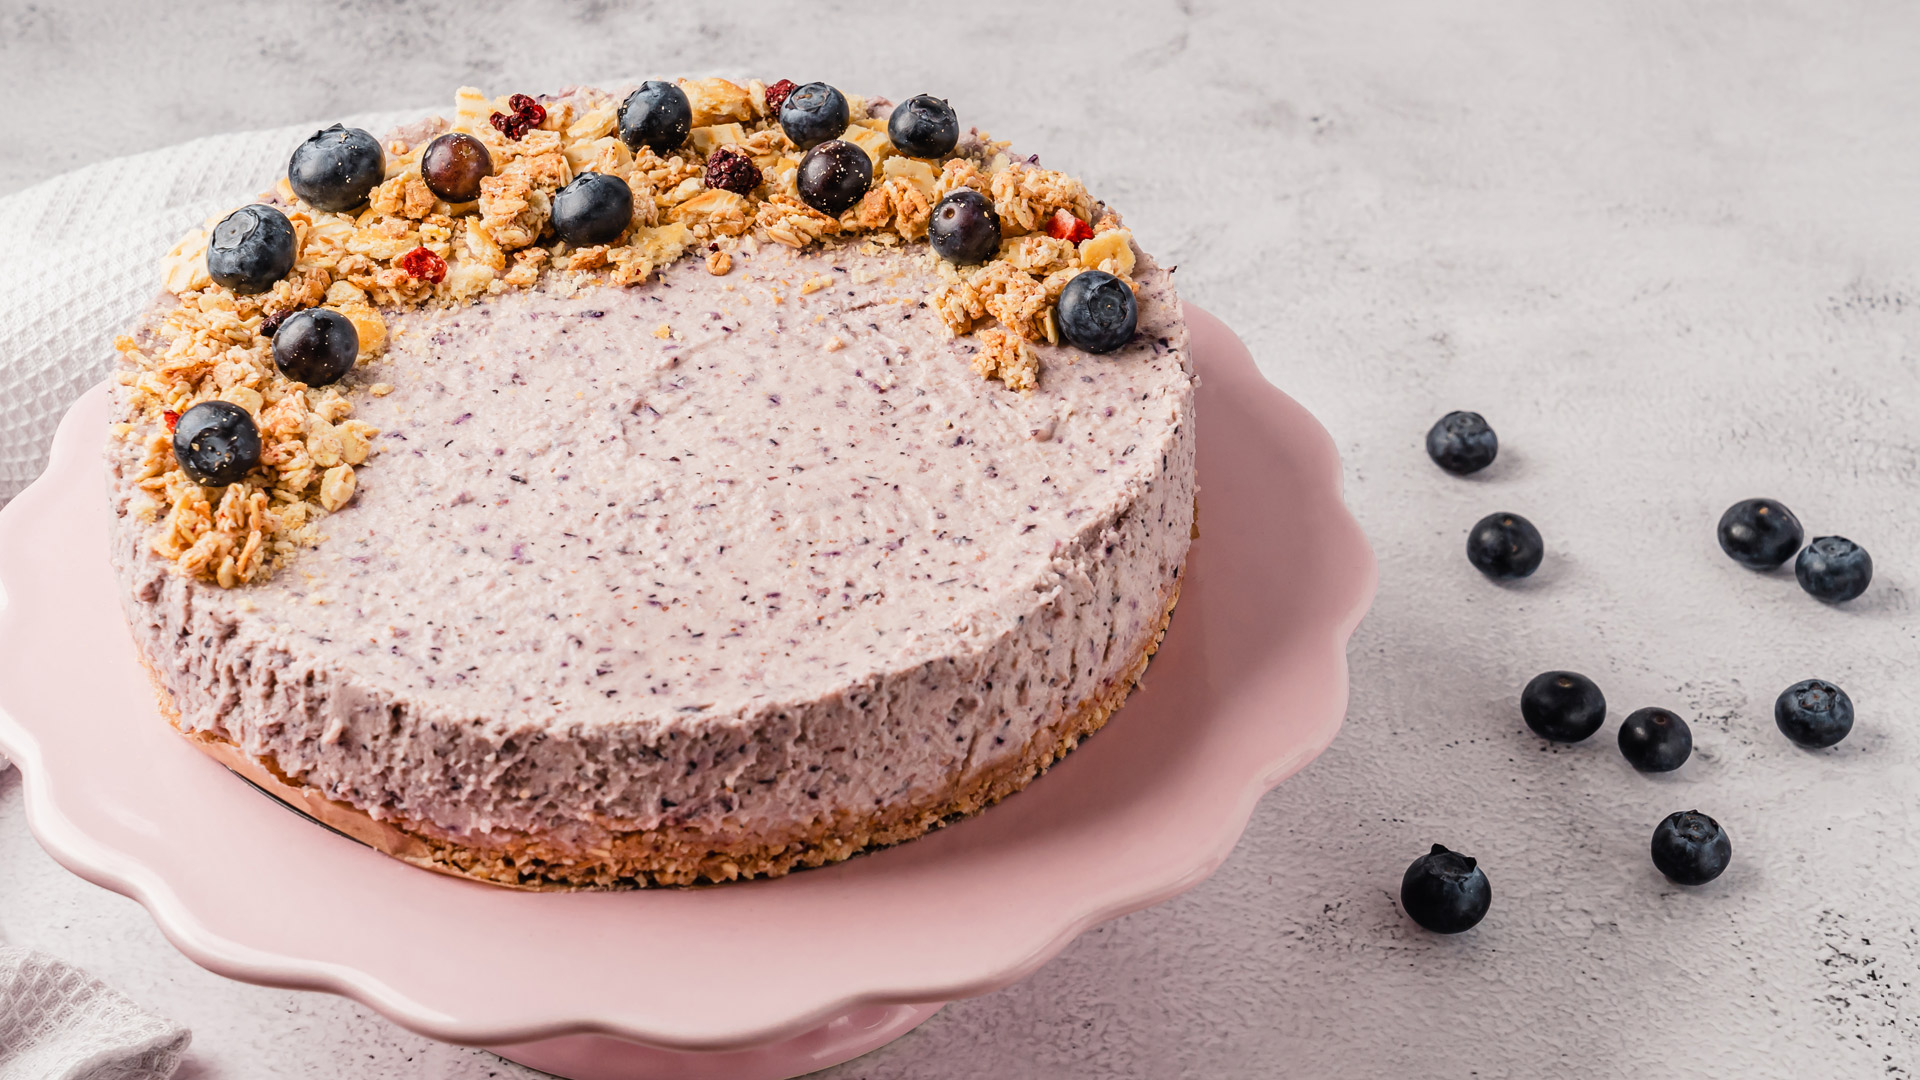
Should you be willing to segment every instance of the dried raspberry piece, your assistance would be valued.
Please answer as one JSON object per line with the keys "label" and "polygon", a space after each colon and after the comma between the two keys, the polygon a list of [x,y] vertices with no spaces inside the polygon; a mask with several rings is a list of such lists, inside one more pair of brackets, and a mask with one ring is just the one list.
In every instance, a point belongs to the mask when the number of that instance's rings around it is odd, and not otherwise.
{"label": "dried raspberry piece", "polygon": [[529,95],[516,94],[509,97],[509,105],[515,112],[516,117],[524,121],[528,128],[537,127],[547,119],[547,111]]}
{"label": "dried raspberry piece", "polygon": [[281,325],[292,312],[292,308],[273,312],[265,316],[259,329],[260,336],[271,339],[276,335]]}
{"label": "dried raspberry piece", "polygon": [[1046,234],[1055,239],[1066,240],[1076,244],[1091,238],[1095,235],[1090,225],[1064,209],[1060,209],[1048,220]]}
{"label": "dried raspberry piece", "polygon": [[510,114],[495,111],[489,116],[489,123],[510,139],[518,141],[531,129],[544,122],[547,115],[546,110],[531,97],[524,94],[514,94],[509,99],[509,107],[514,111]]}
{"label": "dried raspberry piece", "polygon": [[765,91],[765,100],[769,114],[777,115],[788,95],[798,87],[790,80],[782,79],[767,87]]}
{"label": "dried raspberry piece", "polygon": [[163,418],[166,430],[170,434],[174,433],[180,414],[172,410],[163,410]]}
{"label": "dried raspberry piece", "polygon": [[436,284],[444,279],[447,269],[444,259],[431,250],[423,246],[408,251],[397,260],[397,266],[414,278],[427,280]]}
{"label": "dried raspberry piece", "polygon": [[495,111],[489,117],[489,123],[508,138],[517,141],[523,138],[530,125],[523,123],[517,115],[510,115]]}
{"label": "dried raspberry piece", "polygon": [[749,194],[762,181],[761,171],[748,155],[738,150],[724,146],[716,149],[708,159],[703,180],[709,189],[722,189],[744,196]]}

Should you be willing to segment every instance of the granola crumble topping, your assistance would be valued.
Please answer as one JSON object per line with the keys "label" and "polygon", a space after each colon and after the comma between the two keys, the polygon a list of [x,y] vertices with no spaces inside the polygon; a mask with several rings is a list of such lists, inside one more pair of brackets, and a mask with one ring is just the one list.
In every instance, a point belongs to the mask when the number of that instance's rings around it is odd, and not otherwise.
{"label": "granola crumble topping", "polygon": [[[361,209],[334,214],[304,203],[283,177],[264,199],[285,212],[296,233],[294,269],[265,293],[240,297],[211,281],[206,264],[207,237],[218,217],[183,237],[161,262],[162,282],[175,301],[143,340],[117,339],[134,415],[116,429],[145,450],[137,482],[147,501],[135,511],[154,525],[149,548],[181,572],[228,588],[265,579],[321,536],[319,521],[350,504],[378,431],[352,417],[351,394],[385,395],[393,387],[354,379],[318,390],[287,378],[273,364],[270,341],[281,320],[303,307],[328,306],[355,324],[364,364],[385,349],[388,312],[431,305],[454,306],[512,289],[638,286],[683,255],[703,253],[709,274],[727,275],[736,245],[772,242],[798,249],[857,242],[889,246],[924,241],[933,206],[948,192],[964,186],[991,198],[1004,230],[999,256],[982,266],[957,267],[927,253],[943,280],[928,302],[952,335],[976,335],[973,369],[1017,392],[1035,388],[1040,372],[1032,342],[1060,342],[1052,308],[1066,282],[1085,269],[1101,269],[1131,283],[1134,250],[1117,213],[1092,199],[1078,179],[1006,154],[1006,145],[976,130],[944,162],[903,157],[886,138],[885,101],[849,97],[854,119],[843,136],[875,160],[873,185],[857,204],[836,219],[807,206],[794,187],[800,154],[777,123],[777,107],[792,84],[682,79],[695,124],[684,145],[666,154],[630,150],[617,134],[618,98],[595,89],[493,98],[469,86],[458,91],[452,122],[438,117],[388,138],[386,176]],[[181,470],[171,449],[171,418],[214,398],[236,404],[254,416],[263,441],[260,463],[245,480],[221,488],[198,485]],[[586,170],[612,174],[629,183],[634,201],[631,226],[614,244],[572,249],[548,230],[552,194]],[[429,140],[449,129],[481,140],[495,163],[473,203],[449,203],[435,196],[421,177],[420,161]],[[707,184],[724,176],[737,189],[744,167],[710,169],[714,157],[750,159],[759,183],[747,193]],[[800,287],[810,293],[832,279],[815,277]]]}

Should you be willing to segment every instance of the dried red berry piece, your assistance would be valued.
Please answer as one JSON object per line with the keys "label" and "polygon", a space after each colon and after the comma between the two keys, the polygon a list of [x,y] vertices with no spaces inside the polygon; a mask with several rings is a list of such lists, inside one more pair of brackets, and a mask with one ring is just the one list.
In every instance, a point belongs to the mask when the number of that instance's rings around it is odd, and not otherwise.
{"label": "dried red berry piece", "polygon": [[163,415],[166,431],[170,434],[174,433],[180,414],[172,410],[164,410]]}
{"label": "dried red berry piece", "polygon": [[738,150],[724,146],[716,149],[708,159],[704,177],[705,185],[710,189],[721,189],[745,196],[761,183],[762,172],[748,155]]}
{"label": "dried red berry piece", "polygon": [[1053,238],[1068,241],[1076,244],[1091,238],[1095,235],[1091,226],[1065,209],[1060,209],[1048,220],[1046,234]]}
{"label": "dried red berry piece", "polygon": [[547,114],[543,106],[530,96],[523,94],[514,94],[509,99],[509,105],[514,111],[516,116],[526,122],[529,127],[536,127],[545,121]]}
{"label": "dried red berry piece", "polygon": [[265,316],[259,329],[260,335],[271,340],[277,333],[281,325],[292,312],[293,308],[270,313]]}
{"label": "dried red berry piece", "polygon": [[515,94],[510,97],[508,103],[513,112],[509,114],[496,111],[489,116],[489,123],[510,139],[518,141],[529,131],[545,121],[547,114],[545,109],[530,96],[523,94]]}
{"label": "dried red berry piece", "polygon": [[796,84],[790,80],[782,79],[767,87],[765,91],[765,100],[768,112],[777,116],[783,103],[791,92],[796,88]]}
{"label": "dried red berry piece", "polygon": [[412,277],[429,281],[438,284],[444,279],[447,269],[444,259],[427,247],[418,247],[407,252],[398,259],[398,266]]}

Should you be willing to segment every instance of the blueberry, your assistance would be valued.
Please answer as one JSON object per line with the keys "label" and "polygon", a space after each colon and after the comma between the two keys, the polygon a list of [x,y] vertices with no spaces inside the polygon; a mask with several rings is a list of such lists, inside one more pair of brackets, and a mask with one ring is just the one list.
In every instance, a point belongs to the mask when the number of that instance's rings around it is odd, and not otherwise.
{"label": "blueberry", "polygon": [[1753,498],[1736,503],[1726,510],[1718,525],[1718,543],[1729,556],[1751,569],[1764,570],[1779,566],[1794,554],[1802,542],[1803,530],[1795,515],[1781,503],[1771,499]]}
{"label": "blueberry", "polygon": [[561,239],[577,246],[591,246],[612,242],[630,225],[633,211],[633,197],[629,185],[619,177],[606,173],[590,171],[581,173],[551,197],[551,224]]}
{"label": "blueberry", "polygon": [[997,255],[1002,236],[1000,219],[991,202],[978,191],[963,187],[949,192],[934,207],[928,224],[928,240],[934,252],[950,262],[965,264],[986,262]]}
{"label": "blueberry", "polygon": [[850,113],[847,99],[835,88],[823,82],[813,82],[801,86],[790,92],[782,103],[779,112],[780,125],[787,137],[801,150],[809,150],[827,141],[836,139],[848,128]]}
{"label": "blueberry", "polygon": [[366,131],[336,124],[314,134],[295,148],[288,166],[288,180],[295,193],[309,204],[323,210],[338,212],[352,209],[365,201],[372,190],[384,180],[385,158],[380,142]]}
{"label": "blueberry", "polygon": [[618,116],[619,134],[628,147],[636,151],[646,146],[657,153],[665,153],[678,147],[686,140],[691,129],[692,113],[689,98],[677,85],[662,81],[647,81],[625,99]]}
{"label": "blueberry", "polygon": [[175,425],[172,443],[176,459],[185,473],[199,484],[222,486],[241,481],[259,462],[262,446],[258,428],[250,414],[242,407],[225,401],[215,400],[194,405],[179,416]]}
{"label": "blueberry", "polygon": [[1696,810],[1672,813],[1658,825],[1652,837],[1651,854],[1655,867],[1676,884],[1691,886],[1702,885],[1719,876],[1731,862],[1731,844],[1728,835],[1714,819]]}
{"label": "blueberry", "polygon": [[889,118],[887,130],[890,141],[898,151],[911,157],[934,158],[949,154],[957,144],[959,132],[956,114],[948,101],[922,93],[896,106]]}
{"label": "blueberry", "polygon": [[1543,539],[1531,522],[1517,514],[1503,513],[1490,514],[1475,524],[1467,539],[1467,557],[1474,567],[1490,577],[1498,579],[1524,578],[1535,572],[1541,563],[1544,551]]}
{"label": "blueberry", "polygon": [[439,136],[429,143],[421,158],[420,169],[423,181],[435,195],[451,203],[471,202],[479,198],[481,180],[493,174],[493,164],[490,153],[481,141],[469,134],[451,132]]}
{"label": "blueberry", "polygon": [[1788,739],[1803,748],[1818,749],[1835,745],[1847,737],[1853,724],[1854,710],[1849,696],[1835,684],[1819,679],[1806,679],[1791,686],[1777,697],[1774,713],[1777,726]]}
{"label": "blueberry", "polygon": [[1498,447],[1498,438],[1479,413],[1455,410],[1445,415],[1432,426],[1426,437],[1427,452],[1433,461],[1446,471],[1459,475],[1467,475],[1485,468],[1495,460]]}
{"label": "blueberry", "polygon": [[1488,912],[1491,902],[1490,882],[1475,860],[1435,844],[1429,853],[1414,860],[1404,875],[1401,888],[1401,904],[1408,916],[1425,929],[1446,935],[1462,932],[1478,924]]}
{"label": "blueberry", "polygon": [[1871,582],[1873,569],[1872,559],[1867,551],[1846,538],[1835,536],[1815,538],[1799,555],[1795,564],[1796,577],[1803,590],[1817,599],[1831,603],[1845,602],[1860,596]]}
{"label": "blueberry", "polygon": [[359,351],[358,332],[353,323],[338,312],[323,308],[310,308],[295,312],[284,319],[272,339],[273,359],[279,370],[289,379],[315,387],[329,385],[340,379],[353,367]]}
{"label": "blueberry", "polygon": [[1665,772],[1677,769],[1689,758],[1692,746],[1690,728],[1682,718],[1669,710],[1658,708],[1644,708],[1629,714],[1619,731],[1618,744],[1623,755],[1634,768],[1643,772]]}
{"label": "blueberry", "polygon": [[215,226],[207,250],[208,275],[217,283],[239,295],[255,294],[268,290],[288,273],[296,260],[296,237],[292,225],[283,213],[270,206],[256,204],[243,207],[230,214]]}
{"label": "blueberry", "polygon": [[1594,734],[1603,725],[1606,707],[1604,696],[1595,683],[1584,675],[1567,671],[1549,671],[1536,676],[1524,688],[1521,699],[1521,711],[1527,726],[1537,734],[1550,740],[1570,743],[1582,741]]}
{"label": "blueberry", "polygon": [[1086,270],[1069,280],[1059,295],[1055,312],[1058,329],[1067,342],[1089,353],[1107,353],[1122,346],[1133,338],[1137,325],[1138,313],[1137,301],[1131,288],[1117,277],[1100,270]]}
{"label": "blueberry", "polygon": [[803,156],[796,173],[796,186],[801,199],[818,211],[836,217],[859,202],[871,185],[873,177],[873,163],[864,150],[851,143],[834,140],[816,144]]}

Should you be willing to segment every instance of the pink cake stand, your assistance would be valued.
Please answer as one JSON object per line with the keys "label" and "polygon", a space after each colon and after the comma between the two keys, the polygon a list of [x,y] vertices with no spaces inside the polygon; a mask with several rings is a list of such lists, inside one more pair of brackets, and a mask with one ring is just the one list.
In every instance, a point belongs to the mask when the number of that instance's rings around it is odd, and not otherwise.
{"label": "pink cake stand", "polygon": [[1178,611],[1143,686],[1104,729],[1028,790],[979,816],[906,845],[787,878],[714,888],[607,893],[518,893],[418,871],[287,812],[180,740],[160,716],[126,630],[108,560],[100,446],[107,408],[104,387],[94,388],[64,418],[47,473],[0,514],[0,747],[23,769],[29,825],[48,852],[77,874],[144,903],[171,941],[197,963],[236,980],[345,994],[430,1037],[479,1047],[574,1080],[792,1077],[853,1058],[907,1032],[949,1000],[1002,988],[1035,970],[1092,925],[1170,898],[1202,880],[1228,856],[1260,795],[1320,753],[1340,726],[1348,696],[1344,647],[1376,584],[1372,552],[1340,499],[1341,470],[1333,442],[1305,410],[1262,379],[1246,349],[1220,321],[1188,306],[1200,391],[1201,526]]}

